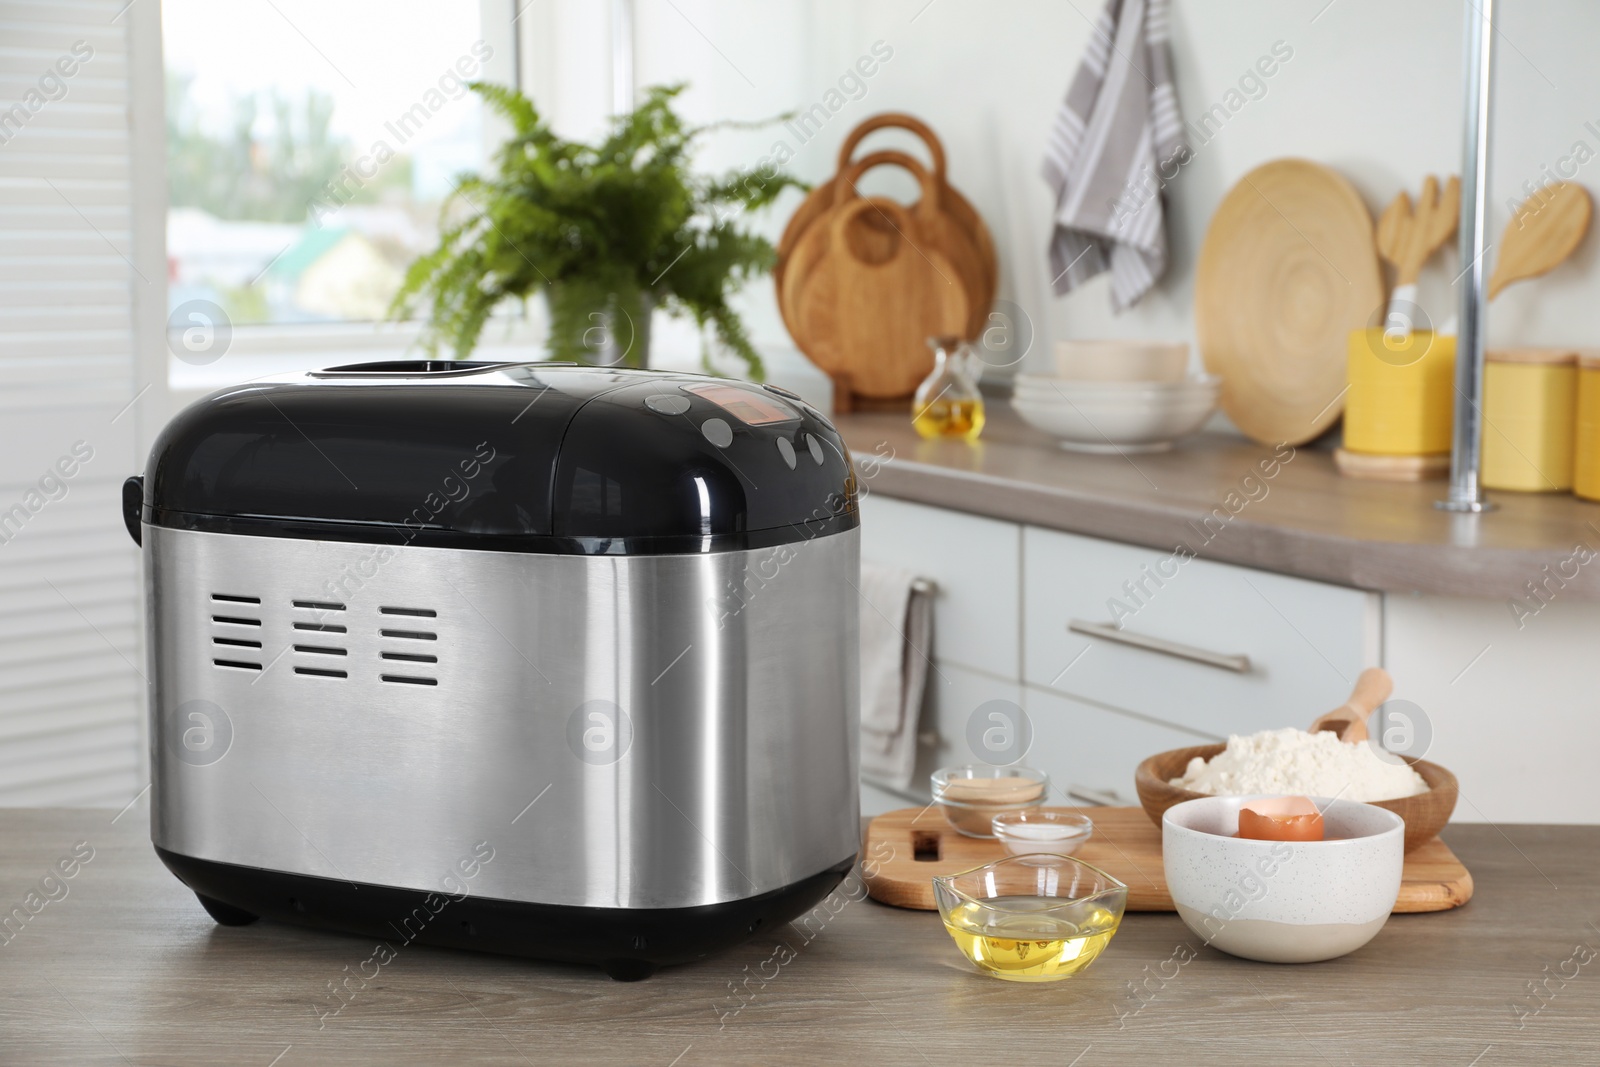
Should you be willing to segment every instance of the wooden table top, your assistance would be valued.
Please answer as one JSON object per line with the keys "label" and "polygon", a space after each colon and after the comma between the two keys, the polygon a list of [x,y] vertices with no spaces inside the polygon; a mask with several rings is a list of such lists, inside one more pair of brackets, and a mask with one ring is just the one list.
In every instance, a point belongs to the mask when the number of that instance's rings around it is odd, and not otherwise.
{"label": "wooden table top", "polygon": [[1251,963],[1200,946],[1174,915],[1130,914],[1107,952],[1086,974],[1060,983],[1021,986],[978,975],[961,959],[935,916],[838,896],[836,913],[802,931],[791,927],[708,961],[633,984],[614,983],[596,970],[408,946],[336,1014],[329,988],[373,955],[371,942],[265,922],[238,929],[217,928],[154,856],[142,804],[113,821],[110,811],[9,809],[0,813],[0,901],[7,910],[23,904],[59,860],[93,851],[70,880],[46,887],[56,898],[6,932],[0,950],[0,1063],[8,1065],[389,1065],[594,1063],[598,1064],[851,1063],[866,1067],[970,1063],[1127,1064],[1409,1064],[1487,1067],[1600,1063],[1600,827],[1457,825],[1445,836],[1477,877],[1476,898],[1455,912],[1394,917],[1373,943],[1341,960],[1299,967]]}
{"label": "wooden table top", "polygon": [[[1021,423],[1003,399],[989,398],[990,421],[977,445],[919,439],[903,414],[841,415],[834,420],[856,458],[859,475],[867,492],[1169,551],[1183,543],[1203,558],[1373,590],[1496,598],[1527,596],[1529,581],[1545,581],[1547,565],[1563,584],[1547,587],[1559,597],[1600,600],[1600,505],[1565,494],[1488,493],[1500,510],[1484,515],[1454,516],[1432,506],[1444,494],[1444,482],[1386,483],[1343,478],[1334,468],[1330,452],[1307,447],[1275,449],[1229,435],[1197,434],[1167,454],[1091,456],[1063,451],[1047,436]],[[1275,461],[1274,476],[1262,478],[1260,463]],[[1590,555],[1570,559],[1581,542]]]}

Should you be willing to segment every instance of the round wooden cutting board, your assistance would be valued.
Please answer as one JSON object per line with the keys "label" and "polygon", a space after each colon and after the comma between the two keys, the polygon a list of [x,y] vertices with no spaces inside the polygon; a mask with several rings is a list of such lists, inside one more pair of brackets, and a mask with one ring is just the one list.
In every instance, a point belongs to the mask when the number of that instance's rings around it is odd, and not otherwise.
{"label": "round wooden cutting board", "polygon": [[1197,338],[1207,370],[1223,379],[1221,407],[1244,434],[1264,444],[1299,444],[1315,438],[1337,420],[1343,409],[1348,333],[1382,320],[1383,289],[1370,212],[1352,185],[1330,168],[1307,160],[1285,159],[1266,163],[1243,177],[1226,195],[1211,221],[1199,255],[1194,305]]}

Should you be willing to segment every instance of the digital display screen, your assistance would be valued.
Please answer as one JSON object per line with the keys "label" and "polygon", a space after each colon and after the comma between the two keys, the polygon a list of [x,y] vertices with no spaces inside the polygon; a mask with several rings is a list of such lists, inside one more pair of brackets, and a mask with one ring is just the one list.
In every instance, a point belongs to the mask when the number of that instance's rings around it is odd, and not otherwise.
{"label": "digital display screen", "polygon": [[757,394],[736,386],[719,383],[706,383],[682,387],[687,391],[710,401],[732,417],[749,426],[759,426],[799,420],[799,413],[775,396],[768,394]]}

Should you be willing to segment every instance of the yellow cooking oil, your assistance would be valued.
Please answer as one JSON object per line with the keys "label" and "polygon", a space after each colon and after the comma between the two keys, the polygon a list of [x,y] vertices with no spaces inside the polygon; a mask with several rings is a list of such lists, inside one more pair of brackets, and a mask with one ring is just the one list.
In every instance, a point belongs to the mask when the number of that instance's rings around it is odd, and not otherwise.
{"label": "yellow cooking oil", "polygon": [[1001,979],[1023,982],[1053,981],[1075,975],[1088,967],[1106,947],[1118,929],[1121,917],[1091,901],[1063,904],[1059,899],[1046,897],[999,897],[977,902],[966,902],[951,911],[945,920],[946,928],[963,954],[981,969]]}
{"label": "yellow cooking oil", "polygon": [[916,412],[913,419],[913,426],[922,438],[959,438],[971,442],[978,438],[985,424],[984,402],[979,398],[940,398],[928,403]]}

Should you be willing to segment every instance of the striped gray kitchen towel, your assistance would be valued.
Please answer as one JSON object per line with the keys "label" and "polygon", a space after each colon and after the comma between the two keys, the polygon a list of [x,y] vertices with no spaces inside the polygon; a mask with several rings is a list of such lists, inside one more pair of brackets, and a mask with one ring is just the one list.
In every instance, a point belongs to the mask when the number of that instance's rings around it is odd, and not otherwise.
{"label": "striped gray kitchen towel", "polygon": [[1188,156],[1173,82],[1169,41],[1169,0],[1109,0],[1094,27],[1090,43],[1052,129],[1042,172],[1057,197],[1049,253],[1054,292],[1064,294],[1108,268],[1112,273],[1112,304],[1118,312],[1138,301],[1165,272],[1167,251],[1161,188]]}

